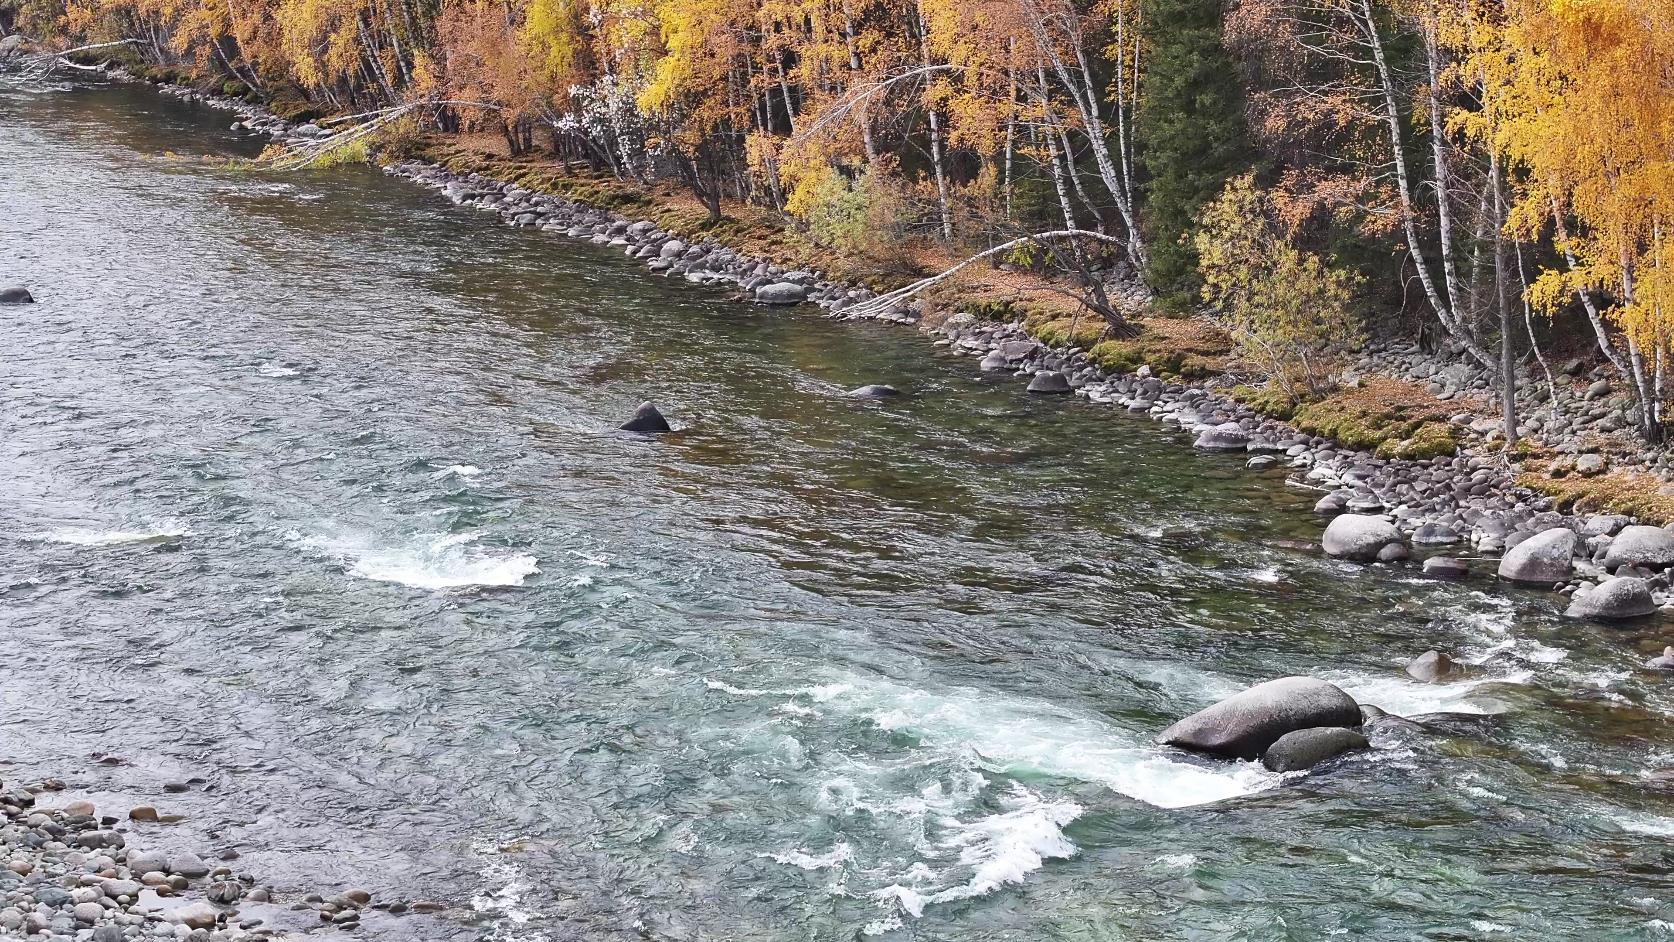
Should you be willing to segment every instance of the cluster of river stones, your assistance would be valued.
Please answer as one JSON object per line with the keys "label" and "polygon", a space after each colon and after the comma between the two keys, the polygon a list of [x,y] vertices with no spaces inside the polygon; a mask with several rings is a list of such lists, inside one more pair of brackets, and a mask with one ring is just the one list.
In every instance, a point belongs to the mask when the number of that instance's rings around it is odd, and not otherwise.
{"label": "cluster of river stones", "polygon": [[194,852],[143,850],[128,843],[134,825],[155,829],[174,820],[149,806],[131,808],[126,819],[100,814],[91,802],[77,801],[49,808],[37,799],[63,790],[63,783],[51,780],[25,787],[7,783],[0,790],[0,935],[56,942],[116,942],[171,939],[180,942],[247,942],[288,937],[303,929],[355,930],[365,912],[398,914],[438,910],[436,903],[373,903],[369,893],[354,889],[328,899],[313,893],[285,907],[274,903],[275,891],[227,864],[238,855],[226,850],[212,862]]}

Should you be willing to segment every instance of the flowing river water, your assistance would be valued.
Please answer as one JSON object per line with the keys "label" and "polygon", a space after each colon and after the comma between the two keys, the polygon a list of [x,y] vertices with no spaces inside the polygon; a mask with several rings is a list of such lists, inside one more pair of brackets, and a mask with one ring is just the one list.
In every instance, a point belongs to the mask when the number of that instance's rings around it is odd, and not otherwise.
{"label": "flowing river water", "polygon": [[[377,938],[826,940],[1663,938],[1674,932],[1674,703],[1665,680],[1634,669],[1665,642],[1657,625],[1628,632],[1559,621],[1553,597],[1322,559],[1309,492],[1190,449],[1179,435],[1109,408],[1032,397],[901,329],[747,306],[649,273],[612,250],[499,223],[364,167],[279,176],[226,167],[261,144],[225,129],[232,118],[131,86],[0,92],[0,283],[27,283],[41,303],[0,310],[0,645],[0,772],[7,780],[59,776],[105,803],[156,803],[188,815],[170,834],[238,848],[243,865],[282,887],[366,886],[382,896],[444,900],[451,914],[366,927]],[[1393,713],[1456,713],[1433,732],[1295,779],[1161,751],[1149,739],[1172,720],[1251,683],[1290,673],[1319,674]],[[1404,660],[1434,646],[1483,665],[1471,682],[1428,687],[1405,679]],[[641,399],[655,398],[684,430],[656,441],[613,431]],[[840,393],[868,381],[898,385],[900,400],[859,404]]]}

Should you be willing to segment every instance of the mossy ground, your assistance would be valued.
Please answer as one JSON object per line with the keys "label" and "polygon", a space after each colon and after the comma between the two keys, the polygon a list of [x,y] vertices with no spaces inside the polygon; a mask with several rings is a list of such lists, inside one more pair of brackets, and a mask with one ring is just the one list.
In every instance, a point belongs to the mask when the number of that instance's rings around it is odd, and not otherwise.
{"label": "mossy ground", "polygon": [[1367,377],[1357,387],[1341,388],[1319,399],[1295,399],[1277,387],[1234,387],[1233,397],[1266,415],[1285,421],[1304,433],[1324,437],[1348,447],[1369,450],[1384,458],[1421,459],[1457,453],[1458,443],[1453,427],[1449,426],[1450,409],[1415,384],[1386,377]]}
{"label": "mossy ground", "polygon": [[1529,470],[1516,479],[1517,484],[1552,498],[1557,509],[1577,513],[1618,513],[1637,517],[1641,522],[1660,525],[1674,521],[1674,489],[1654,476],[1634,471],[1615,471],[1595,477],[1583,477],[1571,474],[1563,477],[1554,477],[1540,470]]}

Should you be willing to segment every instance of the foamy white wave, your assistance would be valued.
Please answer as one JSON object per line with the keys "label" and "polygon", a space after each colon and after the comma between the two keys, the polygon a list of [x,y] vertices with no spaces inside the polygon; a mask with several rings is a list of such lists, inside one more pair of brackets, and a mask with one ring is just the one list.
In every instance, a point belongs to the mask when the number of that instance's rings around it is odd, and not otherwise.
{"label": "foamy white wave", "polygon": [[300,375],[297,369],[270,362],[262,364],[258,371],[259,375],[271,378],[285,378]]}
{"label": "foamy white wave", "polygon": [[1401,676],[1378,677],[1344,672],[1324,672],[1320,675],[1345,690],[1359,703],[1374,705],[1388,712],[1403,716],[1443,712],[1480,714],[1484,715],[1505,712],[1506,705],[1481,689],[1498,684],[1525,684],[1533,677],[1532,671],[1517,671],[1502,675],[1472,678],[1455,682],[1431,684],[1414,681]]}
{"label": "foamy white wave", "polygon": [[35,539],[46,542],[83,546],[107,546],[172,539],[192,535],[193,531],[181,524],[167,524],[153,528],[132,530],[122,529],[104,529],[75,527],[59,528],[36,535]]}
{"label": "foamy white wave", "polygon": [[1283,581],[1284,575],[1278,568],[1269,567],[1247,570],[1241,573],[1247,580],[1265,584],[1277,584]]}
{"label": "foamy white wave", "polygon": [[1479,932],[1488,933],[1508,933],[1512,931],[1511,927],[1506,925],[1484,920],[1472,920],[1471,923],[1472,928]]}
{"label": "foamy white wave", "polygon": [[431,474],[431,478],[438,479],[453,476],[469,480],[481,474],[481,469],[475,466],[466,464],[454,464],[441,469]]}
{"label": "foamy white wave", "polygon": [[1604,811],[1601,815],[1625,830],[1636,833],[1660,837],[1674,837],[1674,818],[1665,817],[1646,813],[1621,810]]}
{"label": "foamy white wave", "polygon": [[769,858],[781,863],[812,871],[831,868],[852,860],[854,856],[853,847],[839,838],[830,850],[822,854],[812,854],[802,849],[770,854],[758,854],[758,856]]}
{"label": "foamy white wave", "polygon": [[928,747],[970,757],[984,767],[1001,772],[1035,772],[1100,784],[1124,795],[1159,807],[1178,808],[1229,799],[1278,785],[1282,779],[1252,763],[1196,760],[1150,744],[1148,732],[1142,735],[1126,732],[1095,716],[1080,714],[1046,703],[973,691],[934,693],[880,681],[850,681],[784,691],[738,689],[711,679],[707,686],[746,696],[794,693],[866,718],[882,729],[912,733]]}
{"label": "foamy white wave", "polygon": [[479,874],[483,883],[493,889],[474,895],[470,901],[473,910],[498,921],[491,938],[497,942],[546,942],[551,938],[543,932],[531,928],[530,924],[542,914],[530,908],[527,897],[534,888],[528,877],[492,844],[480,844],[472,848],[482,862]]}
{"label": "foamy white wave", "polygon": [[479,538],[477,534],[425,535],[403,538],[393,543],[380,541],[371,535],[351,535],[294,536],[301,545],[347,562],[351,575],[370,580],[395,583],[421,589],[436,590],[482,586],[521,586],[529,576],[540,572],[537,558],[524,552],[496,555],[471,545]]}
{"label": "foamy white wave", "polygon": [[1457,658],[1462,663],[1481,665],[1498,658],[1506,657],[1527,663],[1552,664],[1565,659],[1570,654],[1567,650],[1546,645],[1534,639],[1520,638],[1507,638],[1495,644],[1473,650]]}
{"label": "foamy white wave", "polygon": [[[936,846],[940,854],[958,852],[958,865],[939,875],[922,864],[905,874],[905,883],[895,883],[869,894],[882,905],[918,919],[927,905],[984,896],[1006,885],[1022,882],[1028,874],[1041,868],[1046,860],[1072,857],[1078,849],[1060,830],[1081,815],[1082,809],[1075,802],[1046,800],[1018,784],[1002,801],[1005,811],[968,823],[946,818],[938,823],[946,830]],[[965,878],[948,886],[942,882],[950,872]]]}

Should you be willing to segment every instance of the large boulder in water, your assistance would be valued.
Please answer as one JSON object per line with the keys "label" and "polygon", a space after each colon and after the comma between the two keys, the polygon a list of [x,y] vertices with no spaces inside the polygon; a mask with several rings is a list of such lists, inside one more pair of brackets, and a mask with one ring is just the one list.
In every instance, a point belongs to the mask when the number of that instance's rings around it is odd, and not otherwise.
{"label": "large boulder in water", "polygon": [[1358,727],[1362,721],[1359,707],[1349,695],[1330,683],[1310,677],[1287,677],[1257,685],[1176,722],[1157,737],[1157,743],[1225,757],[1253,760],[1286,733],[1318,727]]}
{"label": "large boulder in water", "polygon": [[1622,565],[1640,566],[1652,570],[1662,570],[1674,565],[1674,533],[1660,527],[1641,525],[1624,527],[1612,540],[1606,549],[1602,564],[1606,569],[1613,570]]}
{"label": "large boulder in water", "polygon": [[1502,559],[1498,571],[1499,577],[1513,582],[1536,585],[1550,585],[1568,580],[1573,572],[1573,560],[1578,538],[1574,532],[1565,528],[1555,528],[1532,536],[1508,551]]}
{"label": "large boulder in water", "polygon": [[1268,770],[1276,772],[1302,771],[1348,752],[1369,749],[1371,744],[1361,732],[1341,727],[1316,727],[1287,733],[1271,745],[1262,755],[1262,763]]}
{"label": "large boulder in water", "polygon": [[777,282],[758,287],[754,293],[755,300],[761,303],[777,305],[794,305],[806,302],[808,291],[804,286],[791,282]]}
{"label": "large boulder in water", "polygon": [[33,303],[34,299],[28,290],[20,286],[0,287],[0,304],[22,304]]}
{"label": "large boulder in water", "polygon": [[652,402],[647,401],[640,405],[631,419],[619,427],[623,431],[655,434],[671,432],[671,428],[667,421]]}
{"label": "large boulder in water", "polygon": [[1416,680],[1427,683],[1441,683],[1465,673],[1465,669],[1444,653],[1434,650],[1430,650],[1412,660],[1406,667],[1406,673]]}
{"label": "large boulder in water", "polygon": [[1619,577],[1606,580],[1589,591],[1577,592],[1565,613],[1568,617],[1602,621],[1619,621],[1647,616],[1656,612],[1657,608],[1645,579],[1631,577]]}
{"label": "large boulder in water", "polygon": [[1343,514],[1334,518],[1325,530],[1321,540],[1326,555],[1355,561],[1368,562],[1378,559],[1381,551],[1392,544],[1404,547],[1403,537],[1399,529],[1382,517],[1369,515]]}

